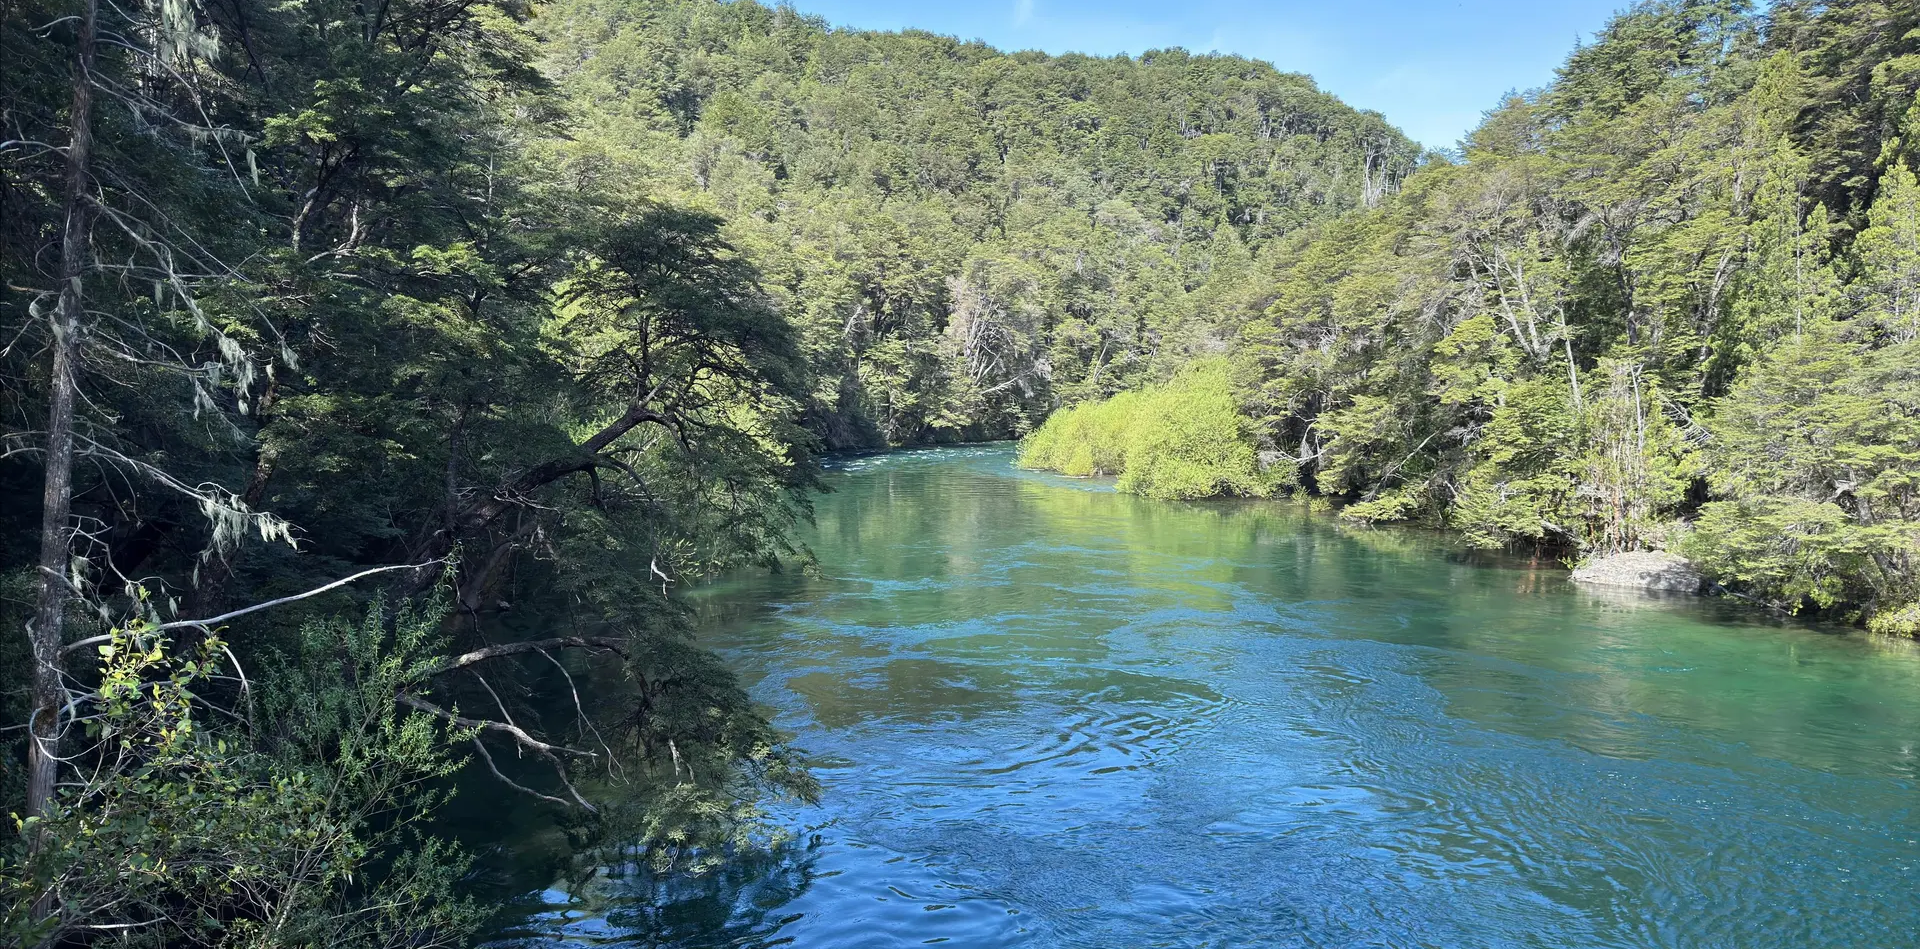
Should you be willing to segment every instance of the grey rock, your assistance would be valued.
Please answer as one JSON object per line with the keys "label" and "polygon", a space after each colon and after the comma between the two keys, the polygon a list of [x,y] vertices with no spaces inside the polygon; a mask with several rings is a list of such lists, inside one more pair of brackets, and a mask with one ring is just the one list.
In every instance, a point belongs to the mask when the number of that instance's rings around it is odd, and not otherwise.
{"label": "grey rock", "polygon": [[1590,560],[1574,570],[1571,577],[1576,583],[1665,592],[1700,593],[1707,581],[1696,567],[1683,558],[1665,552],[1631,552]]}

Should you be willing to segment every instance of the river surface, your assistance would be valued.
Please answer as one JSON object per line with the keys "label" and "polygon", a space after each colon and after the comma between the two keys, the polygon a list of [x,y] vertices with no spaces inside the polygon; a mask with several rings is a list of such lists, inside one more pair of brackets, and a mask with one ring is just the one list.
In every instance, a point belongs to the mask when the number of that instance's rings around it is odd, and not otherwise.
{"label": "river surface", "polygon": [[503,946],[1067,947],[1899,947],[1920,945],[1920,815],[1915,812],[1920,726],[1920,658],[1907,643],[1775,621],[1723,601],[1584,592],[1555,565],[1466,556],[1443,534],[1355,530],[1287,503],[1166,503],[1011,468],[1011,449],[994,447],[891,454],[841,463],[808,534],[820,575],[750,576],[702,592],[703,634],[818,763],[824,802],[780,815],[803,832],[800,843],[691,881],[612,871],[571,894],[559,885],[525,896]]}

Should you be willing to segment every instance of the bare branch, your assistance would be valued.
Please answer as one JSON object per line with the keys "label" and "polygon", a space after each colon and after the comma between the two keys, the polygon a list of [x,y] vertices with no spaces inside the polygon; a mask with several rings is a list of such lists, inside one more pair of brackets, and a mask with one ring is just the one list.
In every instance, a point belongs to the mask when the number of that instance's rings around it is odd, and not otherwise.
{"label": "bare branch", "polygon": [[579,720],[602,744],[602,749],[606,754],[610,772],[616,775],[622,770],[617,757],[604,737],[585,711],[579,695],[577,686],[571,674],[562,663],[546,650],[540,649],[539,653],[558,669],[567,682],[570,690]]}
{"label": "bare branch", "polygon": [[493,758],[477,734],[472,740],[494,777],[511,788],[534,797],[564,806],[571,806],[567,801],[529,788],[514,781],[503,774],[497,766]]}
{"label": "bare branch", "polygon": [[585,637],[569,636],[533,641],[509,643],[483,647],[452,658],[429,669],[426,675],[437,675],[498,657],[563,648],[603,649],[625,656],[624,643],[617,639],[606,637]]}
{"label": "bare branch", "polygon": [[[207,628],[245,615],[305,599],[339,588],[371,575],[399,570],[418,570],[431,564],[404,564],[369,569],[304,592],[253,605],[206,619],[173,621],[151,627],[156,631],[190,627]],[[69,652],[89,646],[111,641],[111,634],[86,638],[64,647],[64,652]]]}
{"label": "bare branch", "polygon": [[516,725],[489,720],[466,718],[404,691],[396,695],[396,701],[411,708],[431,714],[464,728],[472,728],[497,732],[511,736],[523,746],[544,756],[552,757],[558,753],[581,757],[598,757],[597,753],[553,745],[537,738]]}
{"label": "bare branch", "polygon": [[401,692],[396,694],[395,701],[410,708],[430,714],[461,727],[502,733],[511,736],[522,746],[546,758],[553,768],[558,779],[578,805],[590,813],[597,813],[597,809],[582,796],[570,781],[561,754],[593,758],[598,754],[549,744],[536,738],[519,727],[499,722],[465,718],[409,693]]}

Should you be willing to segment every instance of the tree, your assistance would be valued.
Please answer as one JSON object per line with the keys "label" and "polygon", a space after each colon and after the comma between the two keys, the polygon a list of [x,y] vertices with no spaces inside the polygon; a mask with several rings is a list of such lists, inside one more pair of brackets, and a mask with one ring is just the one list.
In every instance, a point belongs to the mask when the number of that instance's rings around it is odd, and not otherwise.
{"label": "tree", "polygon": [[1860,272],[1854,283],[1863,315],[1887,341],[1907,342],[1920,337],[1920,182],[1903,161],[1884,174],[1868,217],[1869,225],[1855,241],[1854,249],[1859,258]]}
{"label": "tree", "polygon": [[[66,664],[62,650],[67,611],[103,578],[88,566],[110,541],[107,531],[87,531],[74,522],[77,458],[153,485],[200,510],[211,528],[211,548],[229,547],[241,530],[256,529],[267,539],[288,537],[284,522],[252,510],[228,491],[127,451],[113,431],[118,420],[90,391],[90,384],[112,379],[165,380],[190,392],[195,409],[215,409],[220,398],[246,399],[257,365],[234,335],[240,316],[203,307],[202,292],[234,274],[187,226],[162,195],[181,188],[173,176],[199,164],[196,152],[211,144],[234,173],[233,156],[224,152],[227,130],[210,126],[200,94],[206,48],[204,30],[158,6],[115,7],[103,25],[98,4],[88,0],[66,22],[74,26],[69,105],[62,121],[67,139],[56,188],[42,155],[54,151],[23,134],[18,176],[59,197],[57,262],[45,283],[23,278],[25,300],[9,300],[30,319],[19,327],[45,340],[45,429],[6,431],[8,452],[41,456],[42,486],[35,605],[29,628],[33,676],[25,813],[45,814],[53,795]],[[97,143],[101,128],[121,134],[127,121],[154,134],[130,137],[116,133]],[[95,105],[102,95],[127,111],[125,116],[102,116]],[[123,295],[128,285],[151,288],[150,300]],[[239,188],[235,178],[210,187],[223,196]],[[113,55],[100,57],[101,36],[106,37]]]}
{"label": "tree", "polygon": [[1783,342],[1720,404],[1712,422],[1715,489],[1723,499],[1707,503],[1687,549],[1712,570],[1789,609],[1850,607],[1891,631],[1913,632],[1910,605],[1920,596],[1915,586],[1916,516],[1920,516],[1911,473],[1920,456],[1920,428],[1915,428],[1917,353],[1911,341],[1879,350],[1848,338],[1848,325],[1826,320]]}
{"label": "tree", "polygon": [[1128,59],[1010,54],[938,36],[837,30],[782,8],[710,0],[567,0],[541,20],[548,67],[583,118],[582,142],[624,175],[727,216],[726,236],[765,277],[777,307],[795,318],[816,380],[809,422],[834,447],[1018,436],[1053,408],[1169,377],[1184,360],[1217,353],[1236,332],[1249,259],[1260,248],[1306,225],[1385,201],[1419,161],[1419,150],[1377,115],[1352,111],[1302,77],[1243,59],[1163,50]]}
{"label": "tree", "polygon": [[[41,587],[56,621],[5,641],[44,660],[5,665],[7,713],[32,724],[33,781],[0,780],[19,813],[44,854],[10,865],[6,882],[29,879],[24,926],[54,918],[65,940],[88,941],[91,925],[172,926],[141,914],[191,902],[222,924],[285,916],[255,899],[274,868],[236,890],[204,873],[113,901],[102,882],[127,866],[95,855],[84,837],[136,807],[208,808],[241,840],[278,821],[301,825],[301,799],[269,791],[289,772],[341,765],[342,744],[206,726],[230,747],[167,746],[172,802],[143,799],[142,747],[81,739],[74,711],[105,700],[91,649],[118,641],[104,617],[135,615],[148,670],[186,661],[199,715],[247,714],[248,702],[285,702],[356,660],[349,636],[303,647],[303,631],[339,612],[369,612],[388,650],[458,551],[464,565],[402,687],[388,688],[366,722],[438,721],[432,769],[462,761],[446,744],[469,743],[480,769],[505,746],[550,766],[545,772],[491,769],[521,790],[596,819],[607,835],[645,825],[644,845],[662,858],[707,858],[752,837],[759,795],[812,794],[812,780],[723,666],[685,640],[686,617],[667,587],[717,569],[799,556],[786,534],[806,512],[813,438],[798,424],[807,382],[790,327],[705,213],[644,206],[619,184],[594,180],[585,158],[554,132],[560,105],[531,71],[521,9],[434,0],[365,7],[319,1],[281,8],[102,7],[96,66],[74,77],[72,20],[38,7],[4,10],[9,132],[0,153],[7,384],[5,483],[50,487],[45,511],[8,507],[9,537],[45,540],[48,553],[4,547],[9,584]],[[290,906],[342,905],[362,882],[414,893],[405,873],[286,875]],[[537,714],[508,700],[471,709],[510,679],[577,697],[574,676],[592,681],[605,703]],[[395,842],[377,821],[312,851],[347,867]],[[596,800],[577,780],[583,762],[627,776],[619,801]],[[206,641],[232,649],[217,669],[195,657]],[[70,124],[75,96],[112,104]],[[12,697],[38,669],[42,686],[24,709]],[[349,587],[333,579],[382,574],[393,583]],[[285,656],[287,675],[240,677]],[[220,852],[203,848],[184,858],[211,867]],[[54,253],[79,226],[79,251]],[[228,768],[238,784],[200,781]]]}

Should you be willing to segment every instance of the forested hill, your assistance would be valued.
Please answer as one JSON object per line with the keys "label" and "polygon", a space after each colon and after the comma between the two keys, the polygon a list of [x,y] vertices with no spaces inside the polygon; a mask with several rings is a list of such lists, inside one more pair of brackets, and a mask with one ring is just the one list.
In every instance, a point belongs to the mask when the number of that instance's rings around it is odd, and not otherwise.
{"label": "forested hill", "polygon": [[1428,162],[1392,199],[1276,245],[1261,259],[1268,304],[1235,341],[1231,373],[1190,373],[1231,389],[1241,412],[1122,419],[1132,408],[1181,404],[1163,397],[1074,412],[1036,443],[1035,463],[1110,471],[1184,455],[1178,478],[1133,474],[1125,483],[1168,493],[1307,491],[1340,502],[1348,519],[1446,525],[1480,546],[1549,546],[1579,557],[1658,548],[1687,553],[1727,587],[1789,611],[1819,607],[1897,632],[1920,633],[1920,142],[1920,3],[1780,0],[1761,10],[1739,0],[1670,0],[1631,8],[1571,55],[1548,88],[1497,104],[1454,160]]}
{"label": "forested hill", "polygon": [[1280,235],[1383,200],[1415,166],[1421,151],[1378,115],[1350,109],[1303,77],[1246,59],[1162,49],[1132,59],[1014,53],[921,32],[885,33],[832,29],[819,19],[745,0],[558,0],[537,17],[546,68],[572,108],[574,146],[595,172],[629,183],[637,197],[707,206],[727,219],[726,237],[744,252],[801,336],[815,378],[812,423],[836,446],[1020,435],[1058,404],[1117,391],[1230,339],[1246,317],[1244,274],[1253,254]]}

